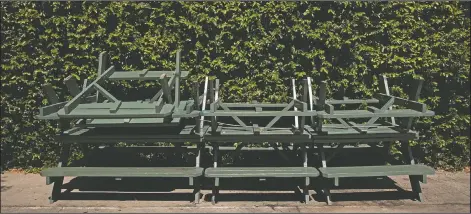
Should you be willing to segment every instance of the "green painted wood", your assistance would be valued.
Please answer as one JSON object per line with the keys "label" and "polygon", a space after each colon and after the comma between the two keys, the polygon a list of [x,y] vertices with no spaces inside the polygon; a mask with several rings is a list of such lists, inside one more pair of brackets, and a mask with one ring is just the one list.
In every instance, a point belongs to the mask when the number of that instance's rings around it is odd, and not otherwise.
{"label": "green painted wood", "polygon": [[178,112],[173,113],[172,116],[174,118],[193,118],[201,116],[200,111],[191,111],[190,113],[186,113]]}
{"label": "green painted wood", "polygon": [[[135,101],[125,101],[121,103],[120,109],[154,109],[155,105],[150,103],[145,102],[143,103]],[[110,109],[112,108],[117,104],[110,102],[106,103],[91,103],[79,104],[76,109]]]}
{"label": "green painted wood", "polygon": [[162,87],[163,95],[167,103],[172,103],[171,88],[171,86],[169,87],[167,79],[165,74],[162,74],[159,80]]}
{"label": "green painted wood", "polygon": [[112,95],[112,94],[107,91],[102,87],[98,84],[96,83],[92,83],[93,87],[107,99],[116,103],[117,102],[119,102],[119,100]]}
{"label": "green painted wood", "polygon": [[432,175],[435,173],[434,169],[428,166],[415,164],[417,165],[400,165],[378,166],[366,166],[340,167],[336,167],[318,168],[321,173],[322,177],[329,178],[352,177],[361,177],[384,176],[411,175]]}
{"label": "green painted wood", "polygon": [[77,119],[81,118],[92,119],[100,119],[113,118],[117,119],[120,118],[124,119],[131,118],[159,118],[171,116],[171,109],[174,105],[168,104],[166,105],[170,105],[163,110],[162,109],[162,113],[155,113],[155,109],[124,109],[120,108],[116,113],[110,113],[108,109],[76,109],[68,114],[64,114],[64,109],[58,110],[58,114],[60,118]]}
{"label": "green painted wood", "polygon": [[143,77],[147,74],[149,70],[147,69],[145,69],[139,72],[139,77]]}
{"label": "green painted wood", "polygon": [[46,96],[47,100],[48,100],[49,104],[54,104],[59,103],[59,99],[53,88],[51,84],[46,84],[41,88],[43,88],[43,92]]}
{"label": "green painted wood", "polygon": [[175,106],[171,104],[165,104],[160,112],[160,114],[168,116],[171,116],[172,114],[172,112]]}
{"label": "green painted wood", "polygon": [[154,127],[173,126],[177,126],[181,123],[181,118],[173,118],[171,122],[167,123],[164,120],[164,118],[129,118],[129,120],[125,121],[125,119],[92,119],[91,121],[84,124],[76,124],[77,127]]}
{"label": "green painted wood", "polygon": [[216,168],[207,168],[204,173],[205,177],[216,178],[255,177],[263,178],[270,177],[282,177],[286,178],[297,177],[315,177],[319,176],[319,172],[316,168],[312,167],[220,167]]}
{"label": "green painted wood", "polygon": [[[68,102],[59,102],[61,103],[57,103],[42,107],[39,108],[39,115],[35,118],[42,119],[59,119],[59,115],[58,117],[57,112],[58,111],[65,106]],[[85,98],[86,101],[92,101],[93,98],[94,100],[94,96],[90,96]]]}
{"label": "green painted wood", "polygon": [[309,112],[311,111],[304,112],[284,111],[286,112],[278,111],[267,111],[257,112],[254,110],[228,110],[230,111],[219,110],[214,112],[210,112],[210,110],[203,110],[205,111],[201,111],[201,115],[204,116],[227,116],[248,117],[266,117],[287,116],[315,116],[317,112]]}
{"label": "green painted wood", "polygon": [[427,107],[426,104],[425,104],[418,102],[397,97],[381,93],[375,95],[378,99],[382,99],[393,98],[395,99],[394,105],[398,105],[410,109],[424,113],[428,112],[427,111]]}
{"label": "green painted wood", "polygon": [[[138,130],[126,133],[122,133],[118,131],[115,132],[111,131],[103,132],[103,128],[95,128],[91,127],[82,129],[69,135],[59,135],[55,136],[55,139],[61,142],[72,143],[76,142],[79,143],[102,143],[131,142],[172,142],[176,143],[185,142],[201,142],[201,137],[193,132],[194,128],[194,125],[189,125],[182,127],[175,127],[175,133],[168,133],[168,129],[162,131],[157,128],[147,127],[138,128]],[[207,131],[208,127],[206,125],[203,130]]]}
{"label": "green painted wood", "polygon": [[175,77],[175,81],[174,100],[174,104],[177,109],[180,103],[180,77],[181,73],[180,68],[180,58],[181,50],[177,50],[176,57],[176,65],[174,77]]}
{"label": "green painted wood", "polygon": [[253,108],[257,107],[266,108],[283,108],[290,104],[286,103],[277,103],[279,104],[273,103],[224,103],[225,106],[229,108]]}
{"label": "green painted wood", "polygon": [[[140,76],[141,72],[133,71],[116,71],[115,73],[111,75],[108,79],[113,80],[159,80],[161,75],[165,74],[168,77],[172,77],[175,73],[175,71],[147,71],[147,72],[144,76]],[[180,76],[183,79],[187,77],[189,73],[189,71],[181,71]]]}
{"label": "green painted wood", "polygon": [[75,96],[79,94],[81,90],[80,89],[78,84],[77,83],[75,78],[71,75],[69,75],[69,76],[65,78],[64,82],[69,91],[72,96]]}
{"label": "green painted wood", "polygon": [[62,167],[58,168],[49,168],[41,171],[40,175],[44,177],[56,177],[69,176],[92,177],[197,177],[202,176],[203,172],[203,168],[191,167],[144,167],[140,168],[128,167]]}
{"label": "green painted wood", "polygon": [[374,99],[352,99],[336,100],[328,99],[326,100],[326,104],[336,105],[349,104],[361,104],[365,103],[366,104],[370,104],[379,103],[379,101],[380,100],[372,98]]}
{"label": "green painted wood", "polygon": [[81,98],[83,96],[85,96],[91,93],[93,88],[94,88],[95,83],[98,83],[102,81],[111,75],[115,70],[114,66],[112,66],[102,74],[88,86],[84,89],[76,96],[64,106],[64,110],[65,114],[67,114],[71,112],[76,106],[80,104]]}
{"label": "green painted wood", "polygon": [[110,113],[116,113],[121,105],[122,103],[122,101],[118,101],[118,102],[112,104],[114,104],[109,110]]}
{"label": "green painted wood", "polygon": [[424,113],[409,109],[394,109],[392,110],[386,110],[383,112],[377,113],[373,113],[367,110],[337,110],[334,114],[330,114],[324,111],[318,111],[317,113],[318,117],[323,119],[346,118],[354,118],[377,117],[416,117],[433,116],[435,112],[428,110]]}

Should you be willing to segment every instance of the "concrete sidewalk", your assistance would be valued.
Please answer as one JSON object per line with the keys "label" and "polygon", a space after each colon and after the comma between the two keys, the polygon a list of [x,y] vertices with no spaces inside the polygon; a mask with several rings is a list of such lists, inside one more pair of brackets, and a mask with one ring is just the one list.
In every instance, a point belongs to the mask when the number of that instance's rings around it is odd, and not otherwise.
{"label": "concrete sidewalk", "polygon": [[[315,200],[306,205],[297,200],[302,196],[297,195],[292,191],[268,191],[221,190],[221,201],[216,205],[212,205],[207,199],[211,191],[207,189],[203,190],[204,198],[200,204],[196,205],[189,202],[191,190],[187,189],[179,189],[173,190],[169,193],[118,193],[114,192],[108,193],[92,193],[74,190],[69,195],[79,195],[74,197],[69,197],[49,205],[48,199],[52,186],[45,185],[45,178],[35,174],[29,174],[6,172],[1,177],[1,213],[14,212],[69,212],[73,213],[102,212],[150,213],[161,212],[241,212],[245,213],[260,212],[311,212],[315,213],[324,212],[395,212],[450,213],[454,212],[465,213],[470,213],[470,174],[464,172],[456,173],[438,172],[434,175],[428,177],[428,183],[422,185],[425,202],[420,202],[412,200],[409,192],[411,188],[407,176],[401,176],[391,177],[391,183],[396,187],[389,187],[388,189],[366,188],[354,182],[344,182],[340,184],[343,189],[332,190],[334,205],[329,206],[312,190],[312,194]],[[65,183],[69,182],[72,178],[66,178]]]}

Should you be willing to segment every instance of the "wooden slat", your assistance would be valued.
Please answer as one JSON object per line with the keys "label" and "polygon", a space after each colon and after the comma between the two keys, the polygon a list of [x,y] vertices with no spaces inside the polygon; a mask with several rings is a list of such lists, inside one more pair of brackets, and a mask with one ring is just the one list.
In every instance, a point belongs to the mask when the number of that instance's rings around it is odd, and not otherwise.
{"label": "wooden slat", "polygon": [[203,173],[203,168],[189,167],[144,167],[140,168],[128,167],[61,167],[59,168],[50,168],[43,170],[40,174],[44,177],[61,177],[65,176],[96,177],[200,177]]}
{"label": "wooden slat", "polygon": [[[97,76],[101,76],[101,74],[105,72],[106,68],[108,67],[109,61],[109,57],[107,53],[108,52],[101,52],[99,56],[99,63],[98,67]],[[96,98],[95,102],[99,102],[100,95],[98,91],[95,96],[96,96]],[[84,90],[85,90],[86,87],[85,87],[81,89]]]}
{"label": "wooden slat", "polygon": [[122,105],[122,101],[118,101],[118,102],[112,104],[114,104],[113,107],[112,107],[109,109],[110,113],[116,113],[121,105]]}
{"label": "wooden slat", "polygon": [[162,74],[160,77],[160,82],[162,86],[163,96],[165,99],[167,103],[172,103],[172,98],[170,90],[171,90],[169,86],[168,87],[168,82],[165,74]]}
{"label": "wooden slat", "polygon": [[64,110],[65,114],[67,114],[71,111],[78,105],[80,101],[82,96],[85,96],[91,93],[92,91],[93,86],[94,88],[95,83],[98,83],[103,80],[114,72],[114,66],[112,66],[100,76],[88,86],[87,87],[87,88],[83,90],[76,96],[64,106]]}
{"label": "wooden slat", "polygon": [[338,110],[334,112],[336,113],[332,115],[327,113],[323,111],[317,113],[319,118],[360,118],[375,117],[373,116],[380,117],[414,117],[433,116],[435,112],[431,111],[428,111],[428,110],[424,113],[408,109],[397,109],[395,110],[385,110],[384,112],[380,113],[373,113],[369,111],[365,110]]}
{"label": "wooden slat", "polygon": [[139,77],[143,77],[147,74],[149,70],[147,69],[145,69],[140,72],[139,73]]}
{"label": "wooden slat", "polygon": [[340,167],[336,167],[318,168],[323,177],[329,178],[350,177],[361,177],[384,176],[411,175],[432,175],[436,173],[433,168],[423,165],[389,165],[387,166],[362,166]]}
{"label": "wooden slat", "polygon": [[267,111],[257,112],[253,110],[242,111],[240,110],[230,110],[228,111],[220,110],[213,113],[208,110],[204,110],[206,111],[201,111],[201,115],[206,116],[224,116],[251,117],[255,117],[259,116],[262,117],[291,116],[314,116],[317,114],[314,112],[304,112],[284,111],[286,112],[278,111]]}
{"label": "wooden slat", "polygon": [[229,108],[254,108],[258,107],[265,108],[283,108],[290,104],[286,103],[278,104],[270,103],[224,103],[225,106]]}
{"label": "wooden slat", "polygon": [[[48,100],[49,104],[54,104],[59,103],[59,99],[53,88],[51,84],[44,84],[43,87],[43,91],[46,96],[47,100]],[[41,115],[43,115],[42,113]]]}
{"label": "wooden slat", "polygon": [[175,83],[174,97],[175,101],[174,102],[175,108],[179,108],[178,107],[180,100],[180,63],[180,50],[177,50],[176,57],[176,67],[174,76],[175,78]]}
{"label": "wooden slat", "polygon": [[381,98],[395,98],[394,105],[399,105],[407,108],[410,109],[424,113],[428,110],[427,109],[426,104],[421,103],[414,101],[388,95],[380,93],[376,95]]}
{"label": "wooden slat", "polygon": [[[159,80],[161,75],[165,74],[168,77],[172,77],[175,73],[175,71],[147,71],[147,72],[144,76],[140,76],[140,72],[132,71],[116,71],[115,73],[111,75],[108,79],[113,80]],[[189,73],[189,71],[181,71],[180,76],[183,79],[187,77]]]}
{"label": "wooden slat", "polygon": [[105,97],[109,100],[115,102],[115,103],[119,101],[119,100],[112,95],[102,87],[96,83],[93,83],[93,87]]}
{"label": "wooden slat", "polygon": [[210,168],[206,169],[204,174],[206,178],[207,177],[231,178],[238,177],[258,177],[262,178],[267,177],[316,177],[320,175],[317,169],[313,167],[219,167],[217,168]]}
{"label": "wooden slat", "polygon": [[77,83],[75,78],[71,75],[69,75],[69,76],[65,78],[64,82],[68,89],[70,94],[73,96],[77,96],[80,92],[81,91],[78,84]]}

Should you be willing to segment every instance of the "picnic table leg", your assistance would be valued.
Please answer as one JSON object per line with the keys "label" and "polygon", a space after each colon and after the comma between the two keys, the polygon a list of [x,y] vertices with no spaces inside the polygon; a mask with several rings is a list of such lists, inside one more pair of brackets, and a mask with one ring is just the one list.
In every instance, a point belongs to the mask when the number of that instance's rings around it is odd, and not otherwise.
{"label": "picnic table leg", "polygon": [[[211,203],[214,205],[217,201],[216,200],[216,195],[218,195],[219,191],[219,177],[218,179],[216,176],[215,181],[212,191]],[[219,147],[217,144],[213,144],[213,167],[216,168],[217,168],[218,157],[218,153]]]}
{"label": "picnic table leg", "polygon": [[[201,194],[201,189],[202,181],[203,177],[201,176],[200,176],[192,178],[194,179],[194,194],[195,200],[194,198],[194,203],[197,204],[200,202]],[[200,167],[201,160],[201,156],[204,151],[204,143],[199,143],[197,146],[198,150],[197,151],[196,163],[196,167]]]}
{"label": "picnic table leg", "polygon": [[[303,191],[304,195],[304,200],[306,204],[310,201],[309,187],[310,181],[310,177],[305,177],[305,183]],[[306,146],[308,145],[303,144],[301,147],[303,154],[303,167],[307,167],[308,163],[307,165],[308,159],[307,154],[307,150]]]}
{"label": "picnic table leg", "polygon": [[[64,177],[57,177],[54,182],[51,196],[49,197],[49,201],[51,204],[58,200],[59,197],[61,193]],[[70,148],[70,144],[68,143],[61,143],[62,145],[61,154],[59,163],[57,167],[63,167],[67,166],[67,163],[69,158]]]}
{"label": "picnic table leg", "polygon": [[194,182],[193,184],[194,186],[194,203],[197,204],[200,202],[200,198],[201,194],[200,196],[201,184],[201,176],[197,177],[195,177],[193,178]]}
{"label": "picnic table leg", "polygon": [[[332,204],[331,199],[330,190],[329,185],[330,187],[330,183],[328,179],[324,178],[323,177],[324,182],[322,182],[322,186],[324,187],[323,192],[324,190],[324,196],[325,194],[327,204],[330,205]],[[319,144],[318,146],[319,148],[319,152],[321,156],[322,166],[322,168],[326,168],[326,164],[325,153],[323,146],[323,144]]]}
{"label": "picnic table leg", "polygon": [[[409,174],[409,178],[414,196],[418,201],[423,202],[422,192],[420,182],[420,176],[410,175]],[[408,141],[402,141],[401,143],[402,151],[404,158],[409,164],[414,165],[415,163],[414,156],[413,158],[412,150]]]}

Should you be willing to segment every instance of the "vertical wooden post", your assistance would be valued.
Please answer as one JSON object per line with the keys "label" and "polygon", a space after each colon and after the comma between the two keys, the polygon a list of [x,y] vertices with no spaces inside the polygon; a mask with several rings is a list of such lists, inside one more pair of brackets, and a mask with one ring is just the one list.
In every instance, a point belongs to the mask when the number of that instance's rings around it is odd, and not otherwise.
{"label": "vertical wooden post", "polygon": [[[209,83],[209,89],[210,101],[210,105],[214,105],[213,104],[215,101],[215,97],[214,82],[215,82],[214,80],[210,80]],[[211,123],[211,133],[212,135],[216,134],[217,124],[214,116],[212,116],[210,117]],[[212,109],[210,110],[214,110],[216,109]]]}
{"label": "vertical wooden post", "polygon": [[[317,103],[317,111],[324,111],[326,100],[326,81],[322,81],[320,85],[319,92],[319,100]],[[318,132],[322,132],[323,119],[319,118],[317,124],[317,130]]]}
{"label": "vertical wooden post", "polygon": [[[305,196],[304,198],[306,205],[310,200],[309,188],[310,182],[310,177],[305,177],[305,183],[303,191]],[[303,154],[303,167],[307,168],[308,166],[308,159],[306,146],[307,146],[306,144],[302,144],[301,147]]]}
{"label": "vertical wooden post", "polygon": [[[416,196],[419,201],[423,201],[422,192],[420,184],[420,180],[419,176],[409,175],[409,177],[412,189]],[[401,142],[402,152],[405,158],[411,165],[415,165],[415,162],[412,151],[409,141],[403,141]],[[420,97],[420,93],[422,88],[423,82],[422,78],[418,80],[416,80],[416,83],[412,89],[409,94],[409,99],[414,101],[418,101]],[[409,117],[405,122],[405,124],[402,124],[407,131],[411,129],[414,117]]]}
{"label": "vertical wooden post", "polygon": [[[292,79],[292,87],[293,99],[296,99],[297,97],[296,90],[295,79]],[[295,128],[298,129],[299,127],[299,121],[298,123],[299,119],[298,116],[295,116],[294,118],[295,120],[294,125],[295,123]],[[295,105],[294,107],[294,111],[297,111],[297,107]]]}
{"label": "vertical wooden post", "polygon": [[174,103],[175,109],[178,109],[180,100],[180,71],[180,54],[181,50],[177,50],[176,57],[176,63],[175,78],[175,89],[174,87],[175,93],[174,93],[175,98]]}
{"label": "vertical wooden post", "polygon": [[[65,167],[67,166],[70,153],[70,143],[60,142],[59,141],[61,148],[61,153],[59,162],[57,166],[58,167]],[[61,193],[64,177],[62,176],[54,179],[54,183],[51,196],[49,198],[49,202],[52,203],[58,200]],[[59,120],[59,123],[61,135],[64,135],[64,131],[65,131],[70,128],[70,121],[68,120]]]}
{"label": "vertical wooden post", "polygon": [[[211,201],[213,205],[216,204],[216,197],[219,191],[218,192],[219,185],[219,181],[220,181],[218,177],[217,178],[216,176],[215,181],[212,191],[212,194]],[[218,164],[219,146],[218,147],[217,143],[213,143],[213,167],[216,168],[217,168]]]}
{"label": "vertical wooden post", "polygon": [[[194,82],[193,85],[193,95],[194,105],[193,105],[195,110],[200,110],[199,103],[199,84],[198,82]],[[195,126],[194,131],[198,133],[199,136],[201,132],[200,119],[197,115],[197,117],[195,117]]]}
{"label": "vertical wooden post", "polygon": [[[98,75],[96,76],[99,76],[105,71],[108,66],[109,63],[108,60],[109,57],[106,51],[102,52],[101,52],[99,56],[99,60],[98,71],[97,70]],[[97,90],[96,95],[96,102],[98,103],[100,98],[99,93]]]}
{"label": "vertical wooden post", "polygon": [[[326,197],[327,204],[330,205],[332,204],[331,200],[330,189],[330,183],[328,179],[324,178],[323,180],[323,184],[322,184],[324,187],[324,194]],[[325,150],[324,149],[323,144],[318,144],[319,150],[321,157],[322,164],[322,168],[326,168]]]}
{"label": "vertical wooden post", "polygon": [[[202,105],[201,111],[204,111],[206,107],[207,92],[208,84],[208,77],[206,77],[205,80],[204,89]],[[201,116],[200,127],[200,129],[201,131],[204,127],[204,116]],[[200,132],[200,136],[203,136],[204,132],[203,134],[202,131]]]}

